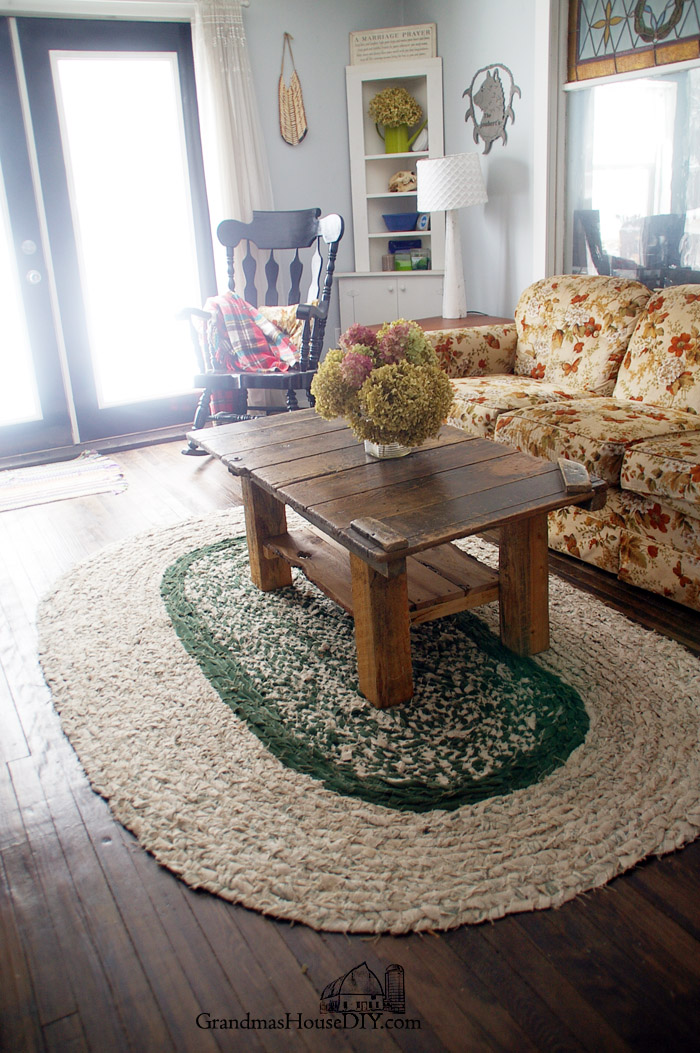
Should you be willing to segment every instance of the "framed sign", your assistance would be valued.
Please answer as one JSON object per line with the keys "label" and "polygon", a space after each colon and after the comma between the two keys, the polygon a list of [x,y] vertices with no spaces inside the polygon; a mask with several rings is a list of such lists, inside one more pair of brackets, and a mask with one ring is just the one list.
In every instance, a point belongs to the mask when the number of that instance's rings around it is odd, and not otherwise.
{"label": "framed sign", "polygon": [[436,35],[436,23],[384,28],[351,32],[349,36],[350,42],[350,64],[372,63],[411,58],[433,58],[437,56]]}

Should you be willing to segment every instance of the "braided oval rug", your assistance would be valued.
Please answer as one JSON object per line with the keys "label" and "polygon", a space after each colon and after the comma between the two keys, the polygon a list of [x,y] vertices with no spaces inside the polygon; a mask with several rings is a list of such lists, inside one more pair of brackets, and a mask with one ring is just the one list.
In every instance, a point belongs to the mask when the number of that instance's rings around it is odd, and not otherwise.
{"label": "braided oval rug", "polygon": [[[95,790],[107,799],[114,815],[158,861],[190,884],[267,914],[331,931],[393,932],[442,929],[563,903],[577,894],[604,884],[645,857],[677,849],[700,834],[700,662],[678,644],[643,629],[553,577],[550,585],[551,649],[533,659],[518,659],[499,645],[497,606],[424,624],[412,632],[416,694],[409,705],[377,712],[357,693],[352,620],[298,574],[291,588],[263,595],[250,584],[240,508],[140,536],[106,550],[70,572],[42,603],[39,614],[41,662],[62,722]],[[472,538],[463,547],[493,564],[495,548]]]}

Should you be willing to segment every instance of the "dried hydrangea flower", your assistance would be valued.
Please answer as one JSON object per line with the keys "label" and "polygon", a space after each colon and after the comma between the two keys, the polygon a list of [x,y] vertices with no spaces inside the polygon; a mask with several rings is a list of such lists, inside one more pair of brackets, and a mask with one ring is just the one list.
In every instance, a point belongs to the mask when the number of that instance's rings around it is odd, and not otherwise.
{"label": "dried hydrangea flower", "polygon": [[348,328],[345,333],[340,336],[339,341],[341,348],[348,350],[359,344],[370,349],[374,349],[377,345],[377,333],[372,329],[359,323],[355,323]]}
{"label": "dried hydrangea flower", "polygon": [[411,126],[416,124],[423,118],[423,109],[404,87],[394,87],[385,89],[379,93],[370,101],[368,111],[371,118],[377,123],[387,127],[394,128],[404,124]]}
{"label": "dried hydrangea flower", "polygon": [[346,353],[340,365],[340,372],[345,382],[354,389],[359,390],[371,372],[374,364],[370,356],[362,353],[363,345],[356,345],[355,349]]}

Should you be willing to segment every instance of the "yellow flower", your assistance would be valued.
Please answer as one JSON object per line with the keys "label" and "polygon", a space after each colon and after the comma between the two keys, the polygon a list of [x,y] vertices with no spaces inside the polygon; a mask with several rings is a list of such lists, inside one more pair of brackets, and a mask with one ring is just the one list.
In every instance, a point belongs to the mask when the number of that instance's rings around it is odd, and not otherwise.
{"label": "yellow flower", "polygon": [[377,94],[369,103],[369,116],[377,123],[387,127],[394,128],[404,124],[411,126],[418,123],[422,119],[423,109],[404,87],[395,87],[385,89]]}

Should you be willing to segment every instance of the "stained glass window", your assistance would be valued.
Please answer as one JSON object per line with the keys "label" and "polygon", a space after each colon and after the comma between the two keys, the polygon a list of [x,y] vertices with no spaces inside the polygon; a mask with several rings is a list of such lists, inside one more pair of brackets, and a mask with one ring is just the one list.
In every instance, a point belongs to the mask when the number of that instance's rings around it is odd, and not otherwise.
{"label": "stained glass window", "polygon": [[583,80],[698,58],[700,54],[700,0],[570,0],[569,81]]}

